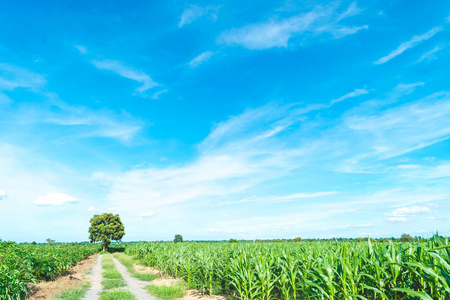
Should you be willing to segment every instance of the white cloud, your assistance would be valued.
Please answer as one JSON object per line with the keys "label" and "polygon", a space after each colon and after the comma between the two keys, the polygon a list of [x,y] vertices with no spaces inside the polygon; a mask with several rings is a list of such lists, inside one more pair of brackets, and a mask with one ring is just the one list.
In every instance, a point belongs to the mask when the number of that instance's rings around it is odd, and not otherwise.
{"label": "white cloud", "polygon": [[6,191],[2,190],[0,190],[0,200],[6,199],[7,198],[7,194]]}
{"label": "white cloud", "polygon": [[154,99],[159,99],[159,96],[164,93],[168,92],[168,90],[166,89],[162,89],[164,90],[161,90],[152,94],[151,98]]}
{"label": "white cloud", "polygon": [[58,108],[58,112],[42,111],[37,116],[35,113],[36,108],[32,107],[28,116],[26,112],[21,113],[26,116],[28,122],[40,122],[59,125],[66,127],[78,128],[79,129],[74,136],[79,138],[90,137],[100,137],[113,138],[125,142],[130,140],[140,131],[142,126],[141,122],[130,115],[124,112],[117,114],[111,111],[105,110],[93,110],[87,107],[70,105],[60,100],[56,95],[50,95],[51,101],[54,106]]}
{"label": "white cloud", "polygon": [[337,14],[336,10],[338,7],[335,2],[325,7],[319,6],[309,12],[284,19],[273,19],[268,22],[264,22],[247,25],[241,28],[224,31],[218,40],[229,45],[240,45],[249,49],[266,49],[275,47],[284,48],[288,47],[289,40],[293,37],[307,32],[312,34],[331,33],[336,38],[340,38],[349,34],[353,34],[362,29],[368,28],[368,25],[349,27],[341,25],[338,22],[345,18],[361,13],[353,2],[347,10],[347,11],[341,14]]}
{"label": "white cloud", "polygon": [[337,226],[337,228],[342,229],[348,229],[361,228],[374,227],[376,226],[372,223],[362,223],[360,224],[350,224],[339,226]]}
{"label": "white cloud", "polygon": [[135,94],[142,95],[148,90],[159,85],[159,84],[153,81],[151,77],[147,74],[141,71],[135,70],[129,67],[124,65],[120,62],[112,60],[104,60],[100,61],[92,61],[92,64],[99,69],[113,72],[125,78],[131,79],[142,84],[143,85],[136,89]]}
{"label": "white cloud", "polygon": [[185,25],[189,24],[198,19],[204,16],[206,16],[210,18],[211,19],[216,20],[217,18],[217,14],[219,7],[215,6],[210,6],[202,7],[195,5],[191,5],[191,6],[183,11],[179,24],[178,23],[179,28],[183,27]]}
{"label": "white cloud", "polygon": [[15,89],[22,88],[33,90],[38,89],[46,84],[46,80],[43,76],[22,68],[4,63],[0,63],[0,90],[10,91]]}
{"label": "white cloud", "polygon": [[228,204],[232,204],[249,203],[253,202],[258,203],[277,203],[293,201],[295,200],[302,199],[318,198],[323,197],[334,195],[339,193],[332,191],[331,192],[327,192],[305,193],[299,193],[283,196],[277,196],[255,197],[249,197],[241,200],[237,202],[229,203],[225,203]]}
{"label": "white cloud", "polygon": [[93,207],[94,206],[89,206],[88,211],[93,212],[95,212],[99,210]]}
{"label": "white cloud", "polygon": [[432,36],[444,29],[441,27],[436,27],[422,35],[416,36],[415,36],[410,40],[401,44],[400,46],[389,54],[381,58],[374,62],[374,64],[382,64],[401,54],[405,51],[411,48],[416,46],[420,43],[431,38]]}
{"label": "white cloud", "polygon": [[368,94],[368,91],[365,89],[355,89],[354,91],[347,94],[339,98],[335,99],[330,102],[331,105],[345,100],[349,98],[356,97],[361,95]]}
{"label": "white cloud", "polygon": [[344,120],[347,127],[351,130],[355,136],[360,136],[359,144],[361,148],[359,154],[352,158],[357,162],[370,157],[381,159],[398,156],[436,143],[450,138],[450,127],[448,123],[450,116],[450,92],[438,92],[421,99],[388,109],[369,116],[366,114],[358,114],[352,115],[350,112]]}
{"label": "white cloud", "polygon": [[445,47],[443,46],[436,46],[431,50],[426,52],[418,59],[417,63],[425,61],[429,61],[433,60],[437,58],[435,54],[437,52],[443,49]]}
{"label": "white cloud", "polygon": [[395,209],[389,214],[386,215],[388,215],[388,219],[386,219],[390,222],[406,222],[410,220],[410,218],[419,214],[429,213],[433,211],[430,208],[422,206],[413,206],[411,207],[403,207]]}
{"label": "white cloud", "polygon": [[74,47],[82,54],[87,54],[88,52],[86,47],[81,45],[75,45]]}
{"label": "white cloud", "polygon": [[141,213],[139,216],[139,219],[142,220],[148,218],[150,218],[158,214],[155,212],[143,212],[145,213]]}
{"label": "white cloud", "polygon": [[34,202],[34,204],[40,206],[61,205],[65,203],[72,203],[79,202],[80,200],[72,196],[61,193],[49,193],[44,196],[38,197]]}
{"label": "white cloud", "polygon": [[428,207],[425,207],[413,206],[411,207],[404,207],[398,208],[392,211],[391,215],[396,216],[402,216],[415,214],[422,213],[427,213],[431,211]]}
{"label": "white cloud", "polygon": [[210,51],[207,51],[202,53],[190,61],[188,64],[191,68],[193,68],[197,67],[201,64],[205,62],[210,59],[214,52]]}
{"label": "white cloud", "polygon": [[[374,108],[369,111],[356,109],[350,110],[339,119],[334,119],[334,124],[323,131],[321,121],[324,116],[320,111],[331,107],[330,101],[313,107],[296,104],[281,105],[273,103],[247,110],[213,126],[211,133],[197,146],[197,156],[189,162],[168,167],[143,167],[125,172],[111,173],[97,173],[94,178],[105,184],[108,191],[107,199],[122,212],[132,215],[136,211],[143,212],[175,208],[182,209],[202,203],[209,207],[221,207],[224,211],[232,209],[225,205],[239,203],[241,208],[248,208],[249,220],[231,214],[222,216],[205,216],[218,222],[201,224],[201,228],[212,228],[221,229],[222,233],[249,229],[253,233],[273,229],[274,224],[282,226],[306,226],[312,228],[328,217],[347,214],[357,211],[362,215],[367,207],[378,209],[382,203],[392,206],[407,207],[448,199],[448,191],[443,189],[405,191],[390,191],[357,197],[346,194],[341,196],[334,191],[313,190],[302,178],[308,178],[313,173],[336,171],[336,175],[347,170],[338,167],[350,163],[353,170],[366,169],[373,165],[386,167],[385,158],[394,157],[437,142],[450,137],[450,93],[442,92],[417,100],[410,100],[402,105]],[[297,208],[296,213],[290,212],[286,216],[276,212],[275,217],[261,216],[249,208],[258,208],[278,202]],[[299,190],[289,195],[280,195],[280,191],[270,189],[291,176],[298,178]],[[389,215],[390,221],[406,221],[411,215]],[[356,90],[341,97],[342,101],[352,96],[363,95],[366,90]],[[373,219],[353,220],[358,224],[375,224]],[[190,218],[195,208],[178,217]],[[345,226],[348,220],[335,224]],[[261,197],[259,193],[263,195],[276,194],[269,197]],[[349,197],[348,202],[338,200]],[[412,88],[404,87],[405,92]]]}

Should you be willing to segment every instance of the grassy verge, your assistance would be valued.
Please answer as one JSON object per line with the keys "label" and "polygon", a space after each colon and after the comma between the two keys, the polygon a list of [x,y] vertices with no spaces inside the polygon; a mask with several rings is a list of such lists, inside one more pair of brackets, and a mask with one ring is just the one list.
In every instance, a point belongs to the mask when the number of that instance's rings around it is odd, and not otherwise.
{"label": "grassy verge", "polygon": [[151,294],[161,299],[167,300],[171,300],[175,299],[180,298],[186,295],[187,285],[182,281],[181,281],[169,286],[163,286],[149,285],[145,287]]}
{"label": "grassy verge", "polygon": [[122,253],[115,253],[114,256],[116,258],[127,268],[131,275],[143,281],[150,281],[155,279],[157,277],[153,274],[147,273],[141,273],[135,270],[133,266],[135,262],[132,257]]}
{"label": "grassy verge", "polygon": [[102,275],[104,280],[101,282],[105,290],[126,286],[126,284],[123,279],[119,272],[117,270],[115,266],[111,255],[104,255],[102,261],[102,267],[104,271]]}
{"label": "grassy verge", "polygon": [[65,290],[58,294],[56,296],[57,299],[68,300],[78,300],[83,299],[86,293],[90,286],[89,283],[87,283],[79,287],[72,289]]}
{"label": "grassy verge", "polygon": [[115,290],[113,291],[105,291],[100,294],[100,300],[136,300],[136,299],[132,293],[126,290]]}

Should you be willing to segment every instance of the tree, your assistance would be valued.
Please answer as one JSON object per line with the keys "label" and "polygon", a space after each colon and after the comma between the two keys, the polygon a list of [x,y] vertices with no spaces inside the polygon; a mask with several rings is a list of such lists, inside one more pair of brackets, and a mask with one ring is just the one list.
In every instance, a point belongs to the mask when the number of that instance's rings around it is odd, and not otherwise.
{"label": "tree", "polygon": [[51,245],[55,244],[55,240],[53,240],[49,238],[46,239],[47,245]]}
{"label": "tree", "polygon": [[400,239],[401,242],[413,242],[414,240],[414,238],[408,234],[402,234],[401,238]]}
{"label": "tree", "polygon": [[302,241],[301,237],[297,237],[292,240],[294,242],[301,242]]}
{"label": "tree", "polygon": [[182,235],[178,234],[176,234],[174,240],[175,243],[179,242],[183,242],[183,239]]}
{"label": "tree", "polygon": [[89,229],[90,236],[89,236],[91,243],[100,241],[103,242],[103,252],[107,249],[111,243],[111,240],[120,241],[125,234],[124,226],[120,219],[118,214],[115,215],[111,213],[105,213],[101,215],[94,215],[90,220],[91,225]]}

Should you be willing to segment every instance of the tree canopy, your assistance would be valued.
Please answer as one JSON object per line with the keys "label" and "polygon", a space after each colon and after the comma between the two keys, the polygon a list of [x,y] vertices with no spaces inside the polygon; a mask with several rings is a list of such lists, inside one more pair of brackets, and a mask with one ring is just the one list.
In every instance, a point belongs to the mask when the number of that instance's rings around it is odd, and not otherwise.
{"label": "tree canopy", "polygon": [[183,238],[182,235],[178,234],[176,234],[174,240],[174,242],[183,242]]}
{"label": "tree canopy", "polygon": [[91,242],[95,242],[99,241],[103,242],[103,250],[107,249],[111,243],[111,240],[120,241],[125,234],[124,226],[120,219],[118,214],[115,215],[111,213],[105,213],[101,215],[94,215],[90,220],[91,225],[89,229],[90,236],[89,237]]}

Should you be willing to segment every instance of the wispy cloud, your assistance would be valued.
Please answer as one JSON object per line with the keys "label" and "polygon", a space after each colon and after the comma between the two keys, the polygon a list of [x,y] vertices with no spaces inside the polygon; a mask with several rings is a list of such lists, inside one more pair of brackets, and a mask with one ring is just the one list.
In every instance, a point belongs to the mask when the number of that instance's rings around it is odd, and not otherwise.
{"label": "wispy cloud", "polygon": [[355,89],[354,91],[340,97],[331,101],[330,103],[331,105],[336,103],[341,102],[345,100],[350,98],[355,97],[366,94],[368,94],[368,91],[365,89]]}
{"label": "wispy cloud", "polygon": [[70,203],[79,202],[80,200],[72,196],[66,194],[60,193],[49,193],[44,196],[38,197],[33,203],[39,206],[46,206],[61,205],[65,203]]}
{"label": "wispy cloud", "polygon": [[444,46],[436,46],[431,50],[426,52],[418,59],[417,63],[425,61],[429,61],[433,60],[437,58],[435,54],[436,53],[444,48]]}
{"label": "wispy cloud", "polygon": [[[154,211],[156,206],[160,209],[199,203],[217,204],[209,206],[226,208],[233,204],[251,207],[281,203],[285,205],[302,205],[302,213],[256,218],[246,221],[238,217],[228,222],[221,222],[205,227],[222,230],[232,223],[231,230],[254,230],[258,225],[267,230],[275,224],[285,226],[304,226],[303,220],[311,221],[315,227],[321,218],[346,214],[361,210],[368,205],[379,208],[381,203],[407,206],[444,200],[447,192],[392,192],[355,198],[350,202],[327,203],[326,197],[348,197],[333,190],[315,190],[300,188],[292,194],[268,196],[259,195],[256,189],[296,173],[297,178],[308,177],[312,169],[316,172],[348,172],[385,164],[385,159],[402,155],[450,137],[448,122],[450,115],[450,92],[435,93],[424,98],[393,107],[374,108],[369,111],[353,109],[334,121],[334,125],[324,130],[320,129],[324,121],[321,112],[330,108],[335,103],[366,94],[366,89],[357,89],[350,93],[312,108],[307,105],[269,103],[263,106],[246,110],[215,125],[209,134],[197,147],[197,157],[188,163],[167,167],[142,168],[118,173],[96,173],[95,179],[105,184],[108,189],[108,200],[121,211],[137,216],[136,211]],[[309,216],[314,211],[324,211],[321,215]],[[374,221],[368,220],[355,224],[366,224]],[[406,217],[402,215],[394,215],[399,220]],[[313,199],[316,201],[300,201],[303,199]],[[291,218],[296,221],[285,221]],[[320,170],[315,169],[320,164]]]}
{"label": "wispy cloud", "polygon": [[191,68],[193,68],[197,67],[201,64],[209,60],[214,53],[215,52],[209,51],[207,51],[202,53],[190,61],[188,64]]}
{"label": "wispy cloud", "polygon": [[158,214],[155,212],[143,212],[145,213],[141,213],[139,216],[140,221],[141,220],[153,217]]}
{"label": "wispy cloud", "polygon": [[88,52],[87,48],[85,46],[79,45],[75,45],[74,47],[82,54],[87,54]]}
{"label": "wispy cloud", "polygon": [[7,198],[7,194],[6,191],[2,190],[0,190],[0,200],[6,199]]}
{"label": "wispy cloud", "polygon": [[329,192],[325,192],[305,193],[299,193],[283,196],[279,196],[251,197],[246,198],[239,201],[223,203],[225,205],[248,203],[257,203],[261,204],[263,203],[268,204],[288,202],[303,199],[317,198],[329,196],[338,194],[338,192],[333,191]]}
{"label": "wispy cloud", "polygon": [[84,108],[78,108],[71,111],[67,111],[61,114],[49,114],[47,118],[43,122],[51,124],[55,124],[63,126],[77,127],[80,129],[78,134],[74,137],[104,137],[117,139],[123,141],[128,141],[134,137],[141,129],[141,126],[137,122],[130,120],[126,121],[127,117],[122,120],[111,112],[105,111],[100,112],[91,110]]}
{"label": "wispy cloud", "polygon": [[229,45],[239,45],[249,49],[266,49],[276,47],[284,48],[288,47],[289,40],[295,36],[305,33],[310,33],[314,35],[322,33],[330,33],[336,38],[340,38],[350,34],[353,34],[362,29],[368,28],[368,25],[348,27],[338,24],[341,20],[360,13],[360,10],[356,8],[356,4],[352,3],[348,9],[343,13],[337,13],[338,3],[333,3],[327,6],[318,6],[310,12],[283,19],[274,19],[268,22],[264,22],[247,25],[241,28],[229,30],[222,33],[218,40]]}
{"label": "wispy cloud", "polygon": [[388,219],[386,219],[390,222],[405,222],[409,220],[411,219],[409,218],[420,214],[429,213],[433,211],[427,207],[413,206],[411,207],[404,207],[398,208],[394,210],[389,214],[386,215],[388,215]]}
{"label": "wispy cloud", "polygon": [[39,89],[46,84],[45,78],[41,75],[32,72],[26,69],[21,68],[10,64],[0,63],[0,90],[6,91],[10,91],[15,89],[22,88],[33,90]]}
{"label": "wispy cloud", "polygon": [[190,7],[184,10],[181,16],[179,24],[178,23],[179,28],[183,27],[185,25],[189,24],[198,19],[205,16],[211,19],[215,20],[217,19],[217,15],[219,8],[218,6],[207,6],[203,7],[196,5],[191,5]]}
{"label": "wispy cloud", "polygon": [[362,223],[360,224],[350,224],[339,226],[336,228],[343,229],[349,229],[362,228],[373,227],[376,225],[372,223]]}
{"label": "wispy cloud", "polygon": [[381,58],[374,62],[374,64],[383,64],[397,56],[401,54],[405,51],[411,48],[416,46],[422,42],[427,40],[434,36],[437,33],[443,30],[443,28],[441,27],[435,27],[424,34],[422,35],[415,36],[410,40],[403,43],[396,49],[389,54]]}
{"label": "wispy cloud", "polygon": [[118,61],[112,60],[104,60],[100,61],[95,59],[92,64],[99,69],[113,72],[125,78],[133,80],[142,84],[143,85],[136,89],[135,94],[142,95],[148,90],[159,85],[159,84],[153,81],[149,75],[141,71],[139,71],[125,65]]}
{"label": "wispy cloud", "polygon": [[161,90],[152,94],[151,98],[154,99],[159,99],[159,96],[164,93],[168,92],[168,90],[166,89],[162,89],[164,90]]}

